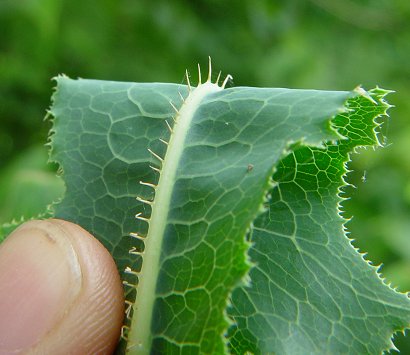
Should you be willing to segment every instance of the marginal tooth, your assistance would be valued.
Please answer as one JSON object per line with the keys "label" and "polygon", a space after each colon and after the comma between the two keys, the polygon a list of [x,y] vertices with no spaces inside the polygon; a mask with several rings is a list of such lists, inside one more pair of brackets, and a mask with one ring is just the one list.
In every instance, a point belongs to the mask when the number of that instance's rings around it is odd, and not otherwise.
{"label": "marginal tooth", "polygon": [[179,91],[178,93],[183,103],[185,103],[185,99]]}
{"label": "marginal tooth", "polygon": [[136,233],[131,232],[129,235],[133,238],[135,238],[135,239],[143,241],[145,238],[142,236]]}
{"label": "marginal tooth", "polygon": [[141,256],[143,255],[143,252],[139,251],[134,247],[133,247],[129,250],[129,254]]}
{"label": "marginal tooth", "polygon": [[163,158],[162,158],[157,154],[153,152],[149,147],[148,150],[155,158],[157,158],[161,163],[163,162]]}
{"label": "marginal tooth", "polygon": [[154,189],[155,190],[157,186],[154,184],[141,181],[139,183],[142,185],[150,187]]}
{"label": "marginal tooth", "polygon": [[173,101],[169,101],[170,104],[176,113],[178,113],[179,112],[175,105],[171,102]]}
{"label": "marginal tooth", "polygon": [[[133,275],[138,277],[139,273],[135,271],[133,271],[130,267],[126,267],[124,271],[125,273]],[[134,247],[133,249],[135,249]]]}
{"label": "marginal tooth", "polygon": [[211,58],[212,57],[208,56],[209,63],[209,67],[208,74],[207,82],[211,82],[212,68]]}
{"label": "marginal tooth", "polygon": [[189,76],[187,68],[185,72],[188,88],[189,92],[191,91],[191,86]]}
{"label": "marginal tooth", "polygon": [[164,140],[161,138],[158,139],[163,143],[168,146],[168,142]]}
{"label": "marginal tooth", "polygon": [[225,79],[221,87],[223,88],[221,89],[224,89],[228,81],[229,80],[234,78],[232,76],[228,74]]}
{"label": "marginal tooth", "polygon": [[155,167],[150,165],[149,167],[156,172],[161,173],[161,170]]}
{"label": "marginal tooth", "polygon": [[44,121],[47,121],[52,115],[51,111],[50,110],[46,110],[46,114],[44,118]]}
{"label": "marginal tooth", "polygon": [[153,201],[147,200],[142,198],[138,196],[136,198],[137,202],[138,201],[148,205],[153,205]]}
{"label": "marginal tooth", "polygon": [[124,313],[125,313],[127,319],[129,320],[131,319],[130,315],[131,317],[132,308],[132,304],[127,304],[127,306]]}
{"label": "marginal tooth", "polygon": [[167,120],[165,120],[165,122],[171,134],[172,132],[173,134],[173,129],[172,128],[169,124]]}
{"label": "marginal tooth", "polygon": [[128,337],[124,334],[127,333],[128,333],[130,329],[128,326],[124,325],[121,328],[121,335],[120,333],[121,338],[128,342]]}
{"label": "marginal tooth", "polygon": [[200,85],[202,83],[201,72],[200,66],[198,62],[198,85]]}
{"label": "marginal tooth", "polygon": [[131,283],[128,283],[130,282],[124,280],[123,282],[122,280],[122,284],[127,287],[134,288],[136,288],[136,285]]}
{"label": "marginal tooth", "polygon": [[219,81],[221,76],[221,71],[219,71],[215,84],[218,85],[219,85]]}
{"label": "marginal tooth", "polygon": [[135,218],[145,222],[149,223],[149,219],[141,216],[142,214],[143,213],[139,213],[135,215]]}

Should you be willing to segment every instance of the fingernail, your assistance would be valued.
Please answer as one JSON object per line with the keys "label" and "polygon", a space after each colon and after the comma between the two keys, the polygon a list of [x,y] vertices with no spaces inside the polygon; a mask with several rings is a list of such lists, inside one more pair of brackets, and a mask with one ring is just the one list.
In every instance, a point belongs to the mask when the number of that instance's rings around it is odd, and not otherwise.
{"label": "fingernail", "polygon": [[81,289],[82,278],[80,265],[75,251],[64,229],[51,221],[32,221],[23,225],[13,232],[0,246],[0,353],[16,353],[27,350],[37,343],[60,322],[67,310],[77,297]]}

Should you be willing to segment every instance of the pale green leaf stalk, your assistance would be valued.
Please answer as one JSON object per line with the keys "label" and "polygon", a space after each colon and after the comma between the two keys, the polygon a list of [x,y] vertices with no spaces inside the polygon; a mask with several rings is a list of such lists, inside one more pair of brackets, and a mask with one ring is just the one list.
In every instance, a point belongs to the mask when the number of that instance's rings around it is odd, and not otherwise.
{"label": "pale green leaf stalk", "polygon": [[[160,161],[161,165],[159,182],[155,188],[155,197],[152,202],[139,197],[138,200],[151,206],[152,210],[151,216],[148,221],[149,227],[145,242],[142,267],[139,273],[139,281],[137,291],[138,296],[133,307],[133,317],[128,337],[128,344],[127,351],[144,354],[149,353],[152,341],[151,330],[153,308],[156,297],[156,284],[160,270],[160,258],[170,205],[178,168],[184,148],[186,139],[193,117],[205,96],[222,90],[225,85],[221,87],[211,82],[211,72],[210,70],[208,80],[191,91],[191,87],[186,99],[174,118],[175,123],[171,129],[171,137],[169,142],[163,141],[167,148],[167,152],[163,160],[155,152],[150,151],[153,156]],[[136,218],[145,218],[139,216]]]}
{"label": "pale green leaf stalk", "polygon": [[113,255],[123,279],[126,297],[126,318],[117,354],[272,354],[379,354],[390,347],[392,334],[408,327],[410,320],[410,303],[408,297],[391,289],[382,282],[377,273],[352,246],[344,231],[345,220],[340,216],[341,192],[350,155],[357,147],[378,145],[376,117],[386,114],[385,91],[378,89],[367,92],[359,88],[350,92],[239,87],[225,88],[229,76],[221,86],[211,82],[212,74],[210,68],[207,81],[192,88],[187,75],[187,85],[156,83],[132,83],[91,80],[72,80],[60,75],[50,112],[54,118],[51,140],[51,159],[60,164],[66,185],[65,197],[54,207],[54,216],[78,223],[97,237]]}

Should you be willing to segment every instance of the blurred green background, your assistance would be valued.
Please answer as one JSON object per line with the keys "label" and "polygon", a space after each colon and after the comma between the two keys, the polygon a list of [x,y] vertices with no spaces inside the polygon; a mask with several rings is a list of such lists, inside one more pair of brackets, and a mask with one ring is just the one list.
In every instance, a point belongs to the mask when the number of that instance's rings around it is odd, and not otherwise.
{"label": "blurred green background", "polygon": [[[410,288],[410,0],[405,0],[224,0],[159,1],[151,0],[0,0],[0,224],[21,216],[27,217],[40,213],[51,200],[58,198],[63,190],[63,182],[55,177],[55,166],[46,166],[47,151],[44,146],[51,123],[43,120],[54,83],[49,79],[60,73],[75,77],[130,81],[183,82],[186,67],[196,77],[196,62],[206,66],[208,55],[212,56],[215,69],[234,76],[233,85],[349,90],[360,84],[369,89],[376,85],[397,91],[387,98],[396,107],[390,110],[391,118],[385,122],[383,132],[387,137],[384,149],[361,151],[353,156],[349,168],[354,170],[346,179],[357,188],[348,187],[344,191],[349,200],[342,203],[345,217],[356,216],[347,226],[356,245],[377,265],[383,262],[382,274],[403,292]],[[410,354],[410,340],[400,336],[396,342],[403,354]]]}

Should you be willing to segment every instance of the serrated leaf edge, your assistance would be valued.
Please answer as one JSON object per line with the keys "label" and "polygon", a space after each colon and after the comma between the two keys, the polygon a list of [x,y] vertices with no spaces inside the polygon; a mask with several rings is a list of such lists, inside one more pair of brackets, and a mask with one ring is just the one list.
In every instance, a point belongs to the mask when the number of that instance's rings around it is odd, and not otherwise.
{"label": "serrated leaf edge", "polygon": [[[367,252],[361,252],[359,248],[354,245],[355,239],[348,236],[350,234],[346,226],[351,219],[343,216],[343,210],[342,206],[344,200],[350,199],[341,195],[345,193],[343,190],[348,186],[356,187],[348,182],[347,181],[347,175],[352,171],[348,169],[348,166],[351,161],[351,155],[357,153],[359,149],[365,149],[369,146],[359,145],[354,147],[353,151],[347,154],[347,160],[343,163],[344,171],[342,178],[342,184],[338,187],[338,191],[337,195],[339,199],[337,206],[337,212],[343,222],[342,226],[344,234],[352,248],[358,253],[367,266],[371,268],[383,285],[386,286],[395,293],[408,297],[410,296],[410,292],[399,292],[396,288],[391,286],[382,275],[380,271],[382,264],[375,266],[371,260],[366,259]],[[389,117],[388,111],[392,106],[385,101],[386,96],[394,91],[382,89],[377,86],[376,88],[366,91],[360,87],[358,87],[354,90],[357,94],[366,98],[377,105],[382,105],[384,109],[380,114],[376,115],[373,119],[374,126],[373,131],[376,141],[376,145],[371,147],[375,148],[379,147],[384,147],[384,145],[381,141],[379,132],[376,130],[382,125],[378,120],[379,118],[384,116]],[[395,329],[387,342],[389,344],[389,348],[383,349],[380,354],[394,350],[398,351],[393,342],[394,336],[397,332],[404,332],[410,328],[410,323],[402,329]]]}

